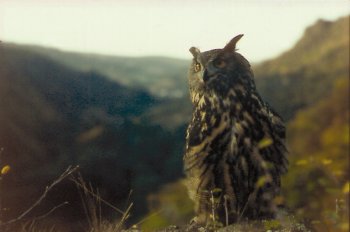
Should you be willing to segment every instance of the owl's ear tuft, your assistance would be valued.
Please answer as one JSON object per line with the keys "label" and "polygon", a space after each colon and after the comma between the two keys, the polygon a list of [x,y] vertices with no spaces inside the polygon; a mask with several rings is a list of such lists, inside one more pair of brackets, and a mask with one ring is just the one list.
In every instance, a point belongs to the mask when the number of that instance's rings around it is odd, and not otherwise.
{"label": "owl's ear tuft", "polygon": [[232,52],[236,50],[236,44],[243,36],[243,34],[240,34],[236,36],[222,49],[225,51]]}
{"label": "owl's ear tuft", "polygon": [[200,53],[200,50],[199,49],[195,47],[191,47],[189,50],[195,59],[197,58]]}

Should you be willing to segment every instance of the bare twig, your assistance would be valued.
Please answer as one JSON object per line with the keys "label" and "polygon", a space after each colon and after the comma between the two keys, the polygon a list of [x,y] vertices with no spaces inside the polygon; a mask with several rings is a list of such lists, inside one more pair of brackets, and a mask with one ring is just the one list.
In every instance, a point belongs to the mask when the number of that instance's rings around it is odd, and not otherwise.
{"label": "bare twig", "polygon": [[[108,227],[113,231],[120,231],[125,221],[129,218],[131,209],[133,205],[133,202],[129,205],[125,212],[117,208],[110,203],[101,198],[100,194],[99,194],[98,190],[94,190],[90,183],[89,185],[85,182],[80,174],[78,174],[78,177],[72,177],[71,180],[75,183],[78,188],[81,198],[90,229],[89,231],[98,231],[103,230],[104,226],[106,226],[105,222],[102,222],[102,217],[101,202],[116,211],[122,214],[122,217],[118,224],[112,227]],[[131,194],[130,191],[129,198]]]}
{"label": "bare twig", "polygon": [[118,232],[119,230],[126,220],[129,218],[131,209],[133,205],[133,203],[130,203],[129,207],[127,209],[123,215],[122,219],[121,219],[116,228],[117,230]]}
{"label": "bare twig", "polygon": [[131,196],[133,192],[132,188],[129,192],[128,198],[127,198],[125,207],[127,207],[131,198]]}
{"label": "bare twig", "polygon": [[[84,199],[85,199],[82,192],[81,188],[78,188],[78,193],[79,191],[80,198],[82,202],[82,205],[84,209],[85,215],[89,215],[88,212],[87,204],[85,203]],[[90,227],[92,227],[92,223],[91,222],[90,217],[87,217],[87,221]],[[72,178],[71,179],[73,182]]]}
{"label": "bare twig", "polygon": [[70,203],[66,201],[67,202],[64,202],[54,207],[46,213],[40,216],[34,218],[33,221],[35,221],[40,220],[45,218],[59,208],[64,207],[62,206],[66,205]]}
{"label": "bare twig", "polygon": [[[47,195],[50,190],[59,183],[74,172],[80,167],[78,166],[74,167],[70,166],[54,181],[50,184],[51,185],[46,186],[45,190],[42,195],[38,198],[36,202],[21,214],[18,217],[8,221],[4,223],[1,223],[0,226],[3,225],[7,225],[21,220],[27,215],[43,201]],[[58,209],[55,207],[51,210],[49,212]]]}
{"label": "bare twig", "polygon": [[125,212],[117,208],[105,200],[100,197],[100,196],[89,189],[87,188],[85,183],[82,179],[81,177],[77,178],[74,177],[69,179],[73,181],[73,182],[85,192],[90,194],[92,196],[111,208],[120,213],[123,215],[125,214]]}

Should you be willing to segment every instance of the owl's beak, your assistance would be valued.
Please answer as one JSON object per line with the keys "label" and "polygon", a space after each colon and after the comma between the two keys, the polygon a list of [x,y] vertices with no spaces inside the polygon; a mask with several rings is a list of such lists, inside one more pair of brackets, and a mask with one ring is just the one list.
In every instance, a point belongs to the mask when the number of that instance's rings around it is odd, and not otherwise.
{"label": "owl's beak", "polygon": [[215,72],[211,72],[210,69],[208,69],[208,68],[204,70],[203,75],[203,80],[204,82],[208,82],[212,77],[213,79],[214,73]]}

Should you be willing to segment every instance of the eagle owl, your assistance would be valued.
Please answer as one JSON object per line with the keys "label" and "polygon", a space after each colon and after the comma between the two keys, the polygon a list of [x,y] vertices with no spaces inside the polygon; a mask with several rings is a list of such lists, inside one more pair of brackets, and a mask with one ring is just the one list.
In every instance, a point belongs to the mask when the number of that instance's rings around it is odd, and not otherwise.
{"label": "eagle owl", "polygon": [[281,117],[262,100],[256,89],[252,70],[248,61],[240,54],[236,52],[236,44],[243,35],[237,35],[222,49],[215,49],[203,52],[194,47],[190,48],[193,58],[189,71],[189,86],[191,99],[193,106],[192,119],[187,129],[186,142],[186,151],[184,157],[184,164],[189,194],[195,205],[196,216],[194,221],[198,225],[208,225],[215,222],[225,225],[233,223],[243,219],[266,219],[275,217],[277,205],[276,200],[280,189],[281,175],[287,171],[287,164],[285,140],[285,127]]}

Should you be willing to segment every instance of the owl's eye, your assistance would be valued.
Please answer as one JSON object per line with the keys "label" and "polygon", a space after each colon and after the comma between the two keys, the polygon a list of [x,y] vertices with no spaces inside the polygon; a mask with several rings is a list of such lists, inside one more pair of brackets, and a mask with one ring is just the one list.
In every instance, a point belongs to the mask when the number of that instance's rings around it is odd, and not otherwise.
{"label": "owl's eye", "polygon": [[197,72],[199,72],[201,70],[201,66],[200,63],[196,63],[194,67],[194,71]]}
{"label": "owl's eye", "polygon": [[224,68],[225,68],[227,63],[222,59],[215,59],[213,63],[216,68],[221,68],[219,69]]}

